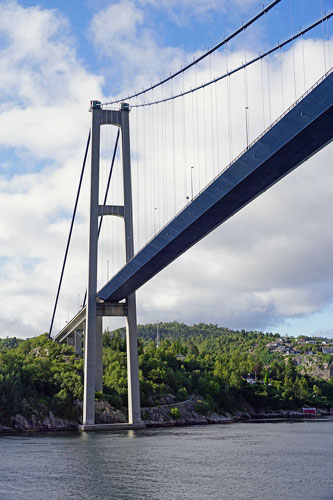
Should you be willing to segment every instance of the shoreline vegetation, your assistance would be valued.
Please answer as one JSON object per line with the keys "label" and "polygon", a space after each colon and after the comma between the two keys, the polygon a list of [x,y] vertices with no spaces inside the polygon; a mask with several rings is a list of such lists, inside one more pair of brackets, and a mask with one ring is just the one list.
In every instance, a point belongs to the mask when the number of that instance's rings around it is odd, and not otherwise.
{"label": "shoreline vegetation", "polygon": [[[139,358],[142,419],[148,427],[156,427],[192,425],[307,418],[322,419],[329,415],[333,406],[333,356],[330,352],[330,340],[300,336],[296,339],[282,337],[278,334],[242,330],[236,331],[210,324],[187,325],[174,322],[159,324],[161,342],[156,347],[156,324],[139,325]],[[75,431],[81,422],[83,383],[83,359],[75,356],[73,347],[53,342],[44,334],[24,341],[16,338],[0,339],[0,432],[45,431]],[[96,393],[96,422],[104,424],[127,422],[126,345],[123,328],[112,332],[106,331],[103,335],[103,362],[104,368],[103,393]],[[313,417],[303,415],[303,407],[316,407],[317,415]]]}

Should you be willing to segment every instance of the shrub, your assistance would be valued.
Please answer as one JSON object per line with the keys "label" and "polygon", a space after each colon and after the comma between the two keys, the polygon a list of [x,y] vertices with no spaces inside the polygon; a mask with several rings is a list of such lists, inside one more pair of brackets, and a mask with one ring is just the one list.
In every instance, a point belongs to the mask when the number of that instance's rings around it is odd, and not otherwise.
{"label": "shrub", "polygon": [[186,401],[184,400],[188,399],[188,392],[186,388],[182,387],[177,392],[177,400],[180,401]]}
{"label": "shrub", "polygon": [[211,408],[208,402],[206,401],[201,400],[197,400],[196,404],[195,402],[194,410],[199,414],[203,415],[207,415],[211,410]]}
{"label": "shrub", "polygon": [[105,400],[103,393],[104,392],[99,392],[99,391],[95,393],[95,401],[101,401]]}
{"label": "shrub", "polygon": [[179,408],[175,407],[174,407],[170,409],[170,414],[172,418],[176,419],[180,418],[181,415],[180,412]]}

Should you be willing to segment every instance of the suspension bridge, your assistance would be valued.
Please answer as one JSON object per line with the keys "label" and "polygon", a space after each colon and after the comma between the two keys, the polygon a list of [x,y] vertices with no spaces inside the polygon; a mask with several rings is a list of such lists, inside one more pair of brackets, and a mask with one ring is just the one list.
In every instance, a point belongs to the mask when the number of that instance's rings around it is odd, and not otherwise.
{"label": "suspension bridge", "polygon": [[[143,427],[141,419],[137,335],[136,291],[191,247],[265,191],[332,141],[333,135],[333,80],[329,31],[332,12],[322,12],[319,18],[273,45],[268,45],[267,18],[282,0],[274,0],[215,46],[157,83],[123,98],[111,99],[107,102],[90,101],[91,127],[88,136],[71,225],[50,327],[48,335],[56,341],[73,345],[78,356],[84,352],[84,381],[83,430],[95,429],[95,392],[103,390],[102,337],[103,317],[124,316],[126,320],[128,391],[128,428]],[[82,305],[78,304],[78,312],[52,335],[88,154],[90,158],[89,180],[90,184],[87,287]],[[256,51],[250,32],[260,23],[266,36],[264,51]],[[314,47],[321,57],[313,60]]]}

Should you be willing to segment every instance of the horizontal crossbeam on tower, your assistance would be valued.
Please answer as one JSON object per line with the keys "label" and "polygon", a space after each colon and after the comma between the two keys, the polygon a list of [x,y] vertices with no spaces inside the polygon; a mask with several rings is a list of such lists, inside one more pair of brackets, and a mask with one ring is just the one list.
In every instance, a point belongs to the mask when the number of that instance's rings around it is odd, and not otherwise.
{"label": "horizontal crossbeam on tower", "polygon": [[116,205],[99,205],[98,210],[98,215],[100,216],[111,215],[115,216],[124,217],[124,206]]}
{"label": "horizontal crossbeam on tower", "polygon": [[302,163],[330,142],[333,138],[333,75],[331,71],[276,122],[223,172],[216,178],[188,205],[144,247],[97,293],[98,298],[107,302],[119,301],[131,294],[197,242]]}
{"label": "horizontal crossbeam on tower", "polygon": [[[84,325],[86,318],[86,307],[83,307],[65,326],[58,334],[53,337],[53,341],[54,340],[60,343],[64,342],[68,336],[70,336],[75,330],[80,329],[84,329]],[[97,303],[97,317],[125,317],[127,314],[127,304],[124,302],[118,302],[114,303]]]}

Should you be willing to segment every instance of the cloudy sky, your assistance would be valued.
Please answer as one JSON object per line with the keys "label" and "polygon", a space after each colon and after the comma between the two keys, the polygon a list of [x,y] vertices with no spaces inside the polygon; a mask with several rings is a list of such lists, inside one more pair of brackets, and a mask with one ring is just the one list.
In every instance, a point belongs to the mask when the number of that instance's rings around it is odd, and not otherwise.
{"label": "cloudy sky", "polygon": [[[89,100],[98,99],[104,102],[147,86],[181,67],[215,44],[261,9],[262,3],[256,0],[133,0],[13,1],[1,1],[0,6],[0,269],[0,337],[12,336],[26,337],[48,331],[90,122]],[[233,328],[259,329],[293,335],[318,334],[333,337],[333,244],[332,225],[333,203],[332,146],[328,146],[194,247],[138,291],[138,316],[141,323],[159,321],[209,322]],[[248,140],[252,140],[328,69],[333,59],[330,21],[275,56],[267,64],[248,71],[245,78],[230,80],[230,94],[226,82],[202,93],[201,103],[182,100],[176,109],[181,114],[172,117],[173,111],[131,111],[133,172],[137,210],[135,220],[137,248],[174,213],[166,205],[171,183],[177,183],[177,199],[169,203],[178,210],[183,206],[193,184],[194,194],[238,152],[246,145],[244,104],[248,105]],[[153,99],[209,79],[274,45],[333,7],[332,0],[282,0],[273,11],[249,30],[247,36],[229,46],[227,56],[222,50],[176,83],[174,88],[166,86]],[[55,327],[61,327],[82,302],[86,277],[88,178],[84,184],[72,249]],[[123,230],[117,221],[105,226],[100,252],[100,285],[121,265],[122,251],[117,239]],[[104,180],[114,139],[113,131],[103,135]],[[164,177],[153,169],[174,163],[178,169]],[[115,172],[112,200],[119,203],[120,175]],[[153,131],[170,130],[174,120],[179,128],[176,139]],[[142,146],[144,133],[157,141],[152,152]],[[206,132],[212,148],[198,141]],[[206,110],[216,106],[224,112],[213,111],[202,119]],[[148,202],[140,201],[144,193],[148,195],[155,191]],[[205,162],[213,166],[210,172],[201,167]],[[205,128],[195,130],[195,119]],[[215,121],[209,137],[211,115]],[[232,123],[227,120],[232,106]],[[108,325],[118,327],[120,319]],[[173,140],[173,149],[164,142]]]}

